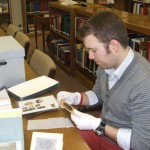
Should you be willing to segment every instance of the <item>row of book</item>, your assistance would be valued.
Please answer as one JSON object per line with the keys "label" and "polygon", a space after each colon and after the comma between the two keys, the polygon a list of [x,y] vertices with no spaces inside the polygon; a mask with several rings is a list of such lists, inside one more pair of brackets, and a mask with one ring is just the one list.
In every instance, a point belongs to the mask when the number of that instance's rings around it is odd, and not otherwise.
{"label": "row of book", "polygon": [[150,60],[150,38],[149,36],[145,36],[135,33],[129,33],[128,38],[129,36],[129,46],[134,50],[138,52],[144,57],[148,60]]}
{"label": "row of book", "polygon": [[44,11],[48,11],[48,2],[30,2],[27,6],[27,12],[37,12]]}
{"label": "row of book", "polygon": [[86,70],[90,73],[94,75],[96,74],[96,72],[98,65],[93,61],[95,60],[90,60],[89,57],[89,55],[86,49],[82,43],[79,43],[75,45],[75,54],[74,58],[76,63],[79,64],[82,68]]}
{"label": "row of book", "polygon": [[67,36],[70,36],[70,15],[62,15],[57,13],[55,14],[50,15],[50,28],[58,32],[60,32]]}
{"label": "row of book", "polygon": [[70,63],[70,53],[71,49],[70,44],[69,42],[62,39],[53,39],[51,42],[50,51],[53,56],[58,60],[56,61],[60,61],[62,64],[69,65]]}
{"label": "row of book", "polygon": [[147,4],[135,3],[133,5],[133,13],[139,15],[149,15],[150,17],[150,5]]}

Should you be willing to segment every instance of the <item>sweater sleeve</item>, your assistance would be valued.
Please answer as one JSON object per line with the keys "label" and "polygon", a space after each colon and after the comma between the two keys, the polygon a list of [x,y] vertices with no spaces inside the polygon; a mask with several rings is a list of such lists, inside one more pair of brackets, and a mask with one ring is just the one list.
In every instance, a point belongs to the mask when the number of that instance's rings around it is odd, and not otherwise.
{"label": "sweater sleeve", "polygon": [[131,120],[132,126],[133,124],[132,131],[130,145],[131,149],[140,150],[149,150],[150,148],[150,79],[145,80],[140,83],[134,87],[130,94],[130,107],[132,116]]}
{"label": "sweater sleeve", "polygon": [[106,85],[106,76],[105,78],[106,74],[104,71],[103,69],[102,71],[102,69],[98,67],[97,71],[96,72],[96,79],[95,84],[92,90],[96,95],[98,100],[97,106],[99,104],[100,105],[104,104],[103,103],[100,91],[101,91],[100,88],[101,90],[101,86],[104,84],[100,84],[102,79],[103,79],[103,83],[104,81]]}

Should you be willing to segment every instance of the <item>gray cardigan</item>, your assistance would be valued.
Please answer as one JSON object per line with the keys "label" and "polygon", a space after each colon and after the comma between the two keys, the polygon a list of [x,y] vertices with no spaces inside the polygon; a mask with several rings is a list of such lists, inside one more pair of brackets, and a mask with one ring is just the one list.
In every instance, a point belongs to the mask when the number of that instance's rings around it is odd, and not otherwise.
{"label": "gray cardigan", "polygon": [[98,67],[97,72],[97,78],[96,83],[93,89],[93,92],[95,92],[99,100],[99,103],[103,104],[102,114],[102,118],[106,120],[107,124],[120,128],[131,128],[132,130],[131,140],[130,144],[130,148],[136,150],[149,150],[150,148],[150,63],[142,56],[139,53],[135,52],[135,55],[133,60],[126,70],[125,71],[122,76],[113,87],[109,91],[108,86],[107,75],[104,70]]}

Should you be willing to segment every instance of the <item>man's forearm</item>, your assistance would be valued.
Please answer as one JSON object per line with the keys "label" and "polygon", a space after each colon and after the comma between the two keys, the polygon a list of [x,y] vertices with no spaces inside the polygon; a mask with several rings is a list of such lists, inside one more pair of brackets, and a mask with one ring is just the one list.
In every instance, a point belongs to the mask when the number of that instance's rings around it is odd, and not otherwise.
{"label": "man's forearm", "polygon": [[83,106],[89,106],[89,101],[88,96],[84,93],[82,93],[83,102],[82,103]]}
{"label": "man's forearm", "polygon": [[109,125],[106,125],[105,128],[105,135],[120,146],[122,148],[126,150],[129,150],[130,148],[130,144],[132,129],[125,128],[127,129],[121,128],[116,128]]}
{"label": "man's forearm", "polygon": [[113,127],[109,125],[106,125],[105,128],[105,135],[110,138],[110,139],[116,143],[117,143],[117,138],[118,128]]}

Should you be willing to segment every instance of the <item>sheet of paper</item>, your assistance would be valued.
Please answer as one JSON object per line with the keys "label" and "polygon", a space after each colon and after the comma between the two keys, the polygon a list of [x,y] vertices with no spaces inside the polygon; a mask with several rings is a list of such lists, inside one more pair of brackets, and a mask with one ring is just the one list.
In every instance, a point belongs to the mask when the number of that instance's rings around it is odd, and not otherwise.
{"label": "sheet of paper", "polygon": [[3,118],[7,118],[18,117],[22,117],[21,111],[20,108],[15,108],[15,109],[1,110],[0,111],[0,119]]}
{"label": "sheet of paper", "polygon": [[0,150],[21,150],[22,149],[21,144],[21,142],[19,141],[14,141],[12,142],[0,143]]}
{"label": "sheet of paper", "polygon": [[4,89],[0,91],[0,107],[3,106],[11,105],[11,101],[7,92],[6,89]]}
{"label": "sheet of paper", "polygon": [[73,123],[67,118],[61,117],[57,117],[59,118],[52,118],[37,120],[28,120],[28,125],[27,130],[31,130],[46,129],[50,129],[59,128],[63,128],[74,127]]}
{"label": "sheet of paper", "polygon": [[37,132],[33,132],[32,137],[31,145],[30,150],[62,150],[63,148],[63,134],[57,133],[51,133]]}

